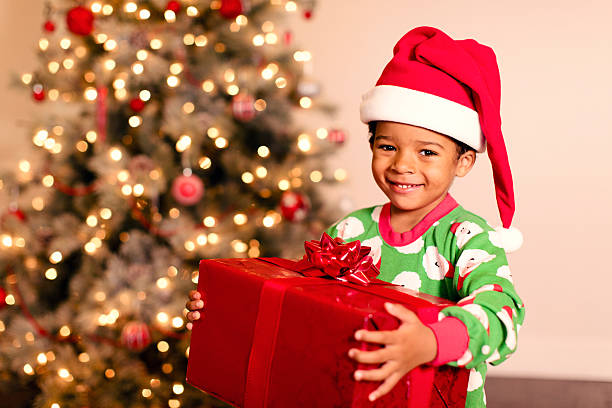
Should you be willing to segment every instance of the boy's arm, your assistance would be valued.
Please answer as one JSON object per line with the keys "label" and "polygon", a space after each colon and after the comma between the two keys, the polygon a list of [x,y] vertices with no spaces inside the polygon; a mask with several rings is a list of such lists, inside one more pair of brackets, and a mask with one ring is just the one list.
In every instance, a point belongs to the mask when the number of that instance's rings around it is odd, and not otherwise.
{"label": "boy's arm", "polygon": [[[524,306],[514,287],[504,250],[496,245],[497,241],[496,233],[488,227],[467,241],[455,255],[453,284],[461,299],[456,306],[447,307],[440,312],[438,328],[443,327],[446,331],[437,331],[431,327],[439,341],[439,355],[433,363],[439,365],[447,363],[454,366],[464,366],[471,369],[484,361],[496,365],[506,360],[516,348],[518,331],[524,319]],[[467,349],[465,349],[465,339],[455,337],[449,340],[449,335],[465,333],[467,329]],[[465,352],[459,358],[456,352],[462,341]],[[455,354],[448,352],[449,347],[454,347]],[[447,355],[440,355],[445,349]],[[445,337],[448,341],[440,340]]]}

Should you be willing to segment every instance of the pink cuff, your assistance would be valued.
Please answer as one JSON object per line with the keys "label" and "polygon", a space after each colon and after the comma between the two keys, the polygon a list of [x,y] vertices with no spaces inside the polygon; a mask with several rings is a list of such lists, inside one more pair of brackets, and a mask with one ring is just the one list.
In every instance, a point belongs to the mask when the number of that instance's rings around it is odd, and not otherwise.
{"label": "pink cuff", "polygon": [[441,321],[425,325],[430,328],[434,334],[437,342],[437,354],[435,359],[428,364],[435,366],[439,366],[458,359],[463,356],[468,347],[469,339],[467,328],[463,322],[457,318],[447,316]]}

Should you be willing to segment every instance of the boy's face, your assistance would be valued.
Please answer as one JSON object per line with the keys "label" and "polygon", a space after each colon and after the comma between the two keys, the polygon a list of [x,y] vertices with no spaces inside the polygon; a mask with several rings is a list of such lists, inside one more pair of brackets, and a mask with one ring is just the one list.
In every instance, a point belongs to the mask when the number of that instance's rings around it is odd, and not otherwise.
{"label": "boy's face", "polygon": [[423,217],[437,205],[444,198],[456,176],[462,177],[469,172],[475,162],[475,153],[471,151],[465,153],[458,158],[457,144],[450,138],[433,131],[415,126],[392,122],[379,122],[376,127],[376,132],[372,148],[372,172],[376,183],[389,199],[395,212],[412,212]]}

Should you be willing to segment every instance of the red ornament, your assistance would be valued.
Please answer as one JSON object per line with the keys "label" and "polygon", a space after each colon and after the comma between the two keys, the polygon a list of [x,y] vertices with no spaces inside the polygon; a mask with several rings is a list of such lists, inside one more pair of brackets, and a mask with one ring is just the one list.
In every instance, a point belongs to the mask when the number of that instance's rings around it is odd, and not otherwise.
{"label": "red ornament", "polygon": [[293,39],[293,32],[288,30],[284,32],[283,37],[283,41],[284,45],[289,45],[291,44]]}
{"label": "red ornament", "polygon": [[45,95],[44,88],[41,84],[35,84],[32,89],[32,97],[37,101],[42,101],[45,99]]}
{"label": "red ornament", "polygon": [[182,205],[188,206],[196,204],[202,197],[204,192],[204,185],[200,178],[194,175],[187,176],[185,175],[181,175],[174,180],[171,190],[172,195],[177,202]]}
{"label": "red ornament", "polygon": [[19,209],[10,209],[8,213],[16,218],[20,221],[22,222],[26,220],[26,216],[24,212]]}
{"label": "red ornament", "polygon": [[346,138],[346,133],[343,131],[339,129],[331,129],[328,133],[328,140],[333,143],[339,144],[343,144],[345,142]]}
{"label": "red ornament", "polygon": [[305,11],[304,12],[304,18],[307,19],[311,19],[312,17],[312,10],[307,10]]}
{"label": "red ornament", "polygon": [[144,101],[137,97],[136,98],[131,99],[129,104],[131,109],[136,113],[141,112],[144,108],[146,104]]}
{"label": "red ornament", "polygon": [[66,20],[68,28],[71,32],[77,35],[86,36],[90,34],[93,30],[94,16],[91,10],[85,7],[81,6],[76,6],[69,10],[66,16]]}
{"label": "red ornament", "polygon": [[7,304],[6,303],[6,290],[5,292],[4,288],[0,287],[0,309],[4,308]]}
{"label": "red ornament", "polygon": [[256,112],[254,106],[254,97],[249,94],[243,93],[234,96],[232,102],[232,108],[233,116],[237,119],[244,122],[249,121],[255,117]]}
{"label": "red ornament", "polygon": [[55,31],[55,25],[52,21],[48,20],[43,25],[44,30],[48,32],[52,32]]}
{"label": "red ornament", "polygon": [[281,195],[280,207],[281,213],[286,220],[293,222],[298,222],[304,220],[310,208],[310,204],[308,198],[302,194],[290,191],[286,191]]}
{"label": "red ornament", "polygon": [[174,12],[174,13],[178,13],[179,12],[181,7],[179,2],[175,0],[171,0],[170,2],[169,0],[166,6],[166,10],[170,10]]}
{"label": "red ornament", "polygon": [[121,342],[124,346],[133,351],[140,351],[147,347],[151,342],[151,335],[148,326],[142,322],[133,321],[126,324],[123,328],[121,334]]}
{"label": "red ornament", "polygon": [[221,6],[219,12],[224,18],[229,19],[234,19],[243,12],[243,5],[241,0],[221,0]]}

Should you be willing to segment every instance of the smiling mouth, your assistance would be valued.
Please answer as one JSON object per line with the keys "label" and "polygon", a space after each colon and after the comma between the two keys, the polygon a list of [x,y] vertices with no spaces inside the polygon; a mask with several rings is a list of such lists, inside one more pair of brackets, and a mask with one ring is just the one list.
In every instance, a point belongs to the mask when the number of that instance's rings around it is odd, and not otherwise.
{"label": "smiling mouth", "polygon": [[410,184],[404,183],[394,182],[390,180],[387,180],[389,184],[393,187],[393,189],[397,191],[406,192],[415,190],[420,187],[424,185],[422,184]]}

